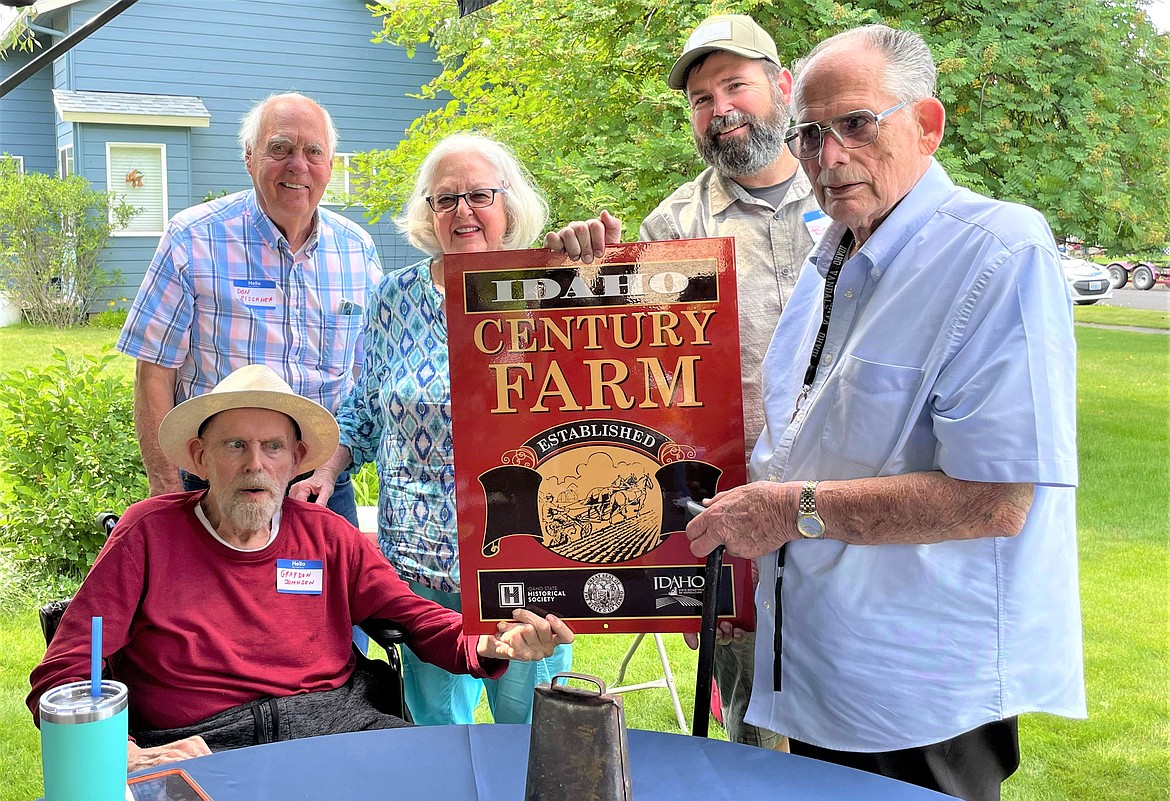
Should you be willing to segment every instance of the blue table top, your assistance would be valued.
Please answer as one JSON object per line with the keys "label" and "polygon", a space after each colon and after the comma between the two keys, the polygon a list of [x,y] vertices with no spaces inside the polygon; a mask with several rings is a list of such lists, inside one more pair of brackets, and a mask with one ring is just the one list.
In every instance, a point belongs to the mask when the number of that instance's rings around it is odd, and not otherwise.
{"label": "blue table top", "polygon": [[[216,801],[275,801],[379,798],[445,800],[520,801],[524,799],[530,732],[530,726],[481,724],[472,726],[417,727],[310,738],[219,753],[168,765],[184,769]],[[673,800],[701,797],[706,801],[783,798],[787,801],[867,800],[872,801],[940,801],[951,797],[878,776],[805,758],[709,739],[629,729],[628,736],[633,796],[636,801]]]}

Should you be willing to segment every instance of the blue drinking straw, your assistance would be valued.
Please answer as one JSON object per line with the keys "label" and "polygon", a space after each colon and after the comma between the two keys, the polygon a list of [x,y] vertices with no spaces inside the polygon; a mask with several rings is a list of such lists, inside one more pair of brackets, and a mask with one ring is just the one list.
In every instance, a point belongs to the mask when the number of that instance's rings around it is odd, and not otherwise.
{"label": "blue drinking straw", "polygon": [[102,693],[101,686],[102,640],[102,617],[96,615],[92,618],[91,639],[91,670],[90,695],[94,698],[100,698]]}

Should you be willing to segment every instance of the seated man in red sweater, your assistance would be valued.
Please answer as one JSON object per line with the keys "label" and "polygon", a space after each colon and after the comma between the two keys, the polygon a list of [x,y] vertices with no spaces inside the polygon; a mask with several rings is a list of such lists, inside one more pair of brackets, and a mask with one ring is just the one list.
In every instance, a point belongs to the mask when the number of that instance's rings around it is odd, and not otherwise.
{"label": "seated man in red sweater", "polygon": [[357,670],[350,644],[351,624],[373,617],[391,619],[404,627],[412,650],[445,670],[489,677],[502,675],[508,659],[534,660],[550,656],[556,644],[571,642],[574,635],[561,620],[516,609],[515,621],[499,623],[497,635],[464,636],[461,615],[414,595],[376,548],[344,519],[322,507],[284,497],[289,479],[322,463],[336,450],[339,430],[328,410],[298,395],[269,368],[251,364],[230,374],[210,393],[187,400],[168,413],[159,430],[160,447],[175,463],[211,482],[207,491],[158,496],[132,505],[122,517],[67,610],[45,657],[32,674],[28,704],[35,717],[39,698],[49,688],[88,677],[90,617],[104,617],[103,656],[114,677],[129,686],[131,741],[127,766],[131,771],[224,749],[273,740],[406,725],[402,720],[375,710],[368,700],[368,675]]}

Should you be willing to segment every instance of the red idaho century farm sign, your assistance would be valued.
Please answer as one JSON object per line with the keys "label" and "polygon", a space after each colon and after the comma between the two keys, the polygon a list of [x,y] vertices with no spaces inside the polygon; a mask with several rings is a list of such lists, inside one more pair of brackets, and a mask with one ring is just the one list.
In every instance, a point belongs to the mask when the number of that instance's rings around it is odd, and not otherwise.
{"label": "red idaho century farm sign", "polygon": [[[738,325],[732,239],[722,238],[616,245],[591,265],[575,263],[544,249],[444,256],[449,342],[461,590],[466,631],[489,633],[518,606],[559,615],[579,633],[698,631],[703,587],[703,561],[691,555],[685,533],[687,503],[745,482]],[[754,628],[749,563],[733,559],[723,570],[718,614],[746,628]]]}

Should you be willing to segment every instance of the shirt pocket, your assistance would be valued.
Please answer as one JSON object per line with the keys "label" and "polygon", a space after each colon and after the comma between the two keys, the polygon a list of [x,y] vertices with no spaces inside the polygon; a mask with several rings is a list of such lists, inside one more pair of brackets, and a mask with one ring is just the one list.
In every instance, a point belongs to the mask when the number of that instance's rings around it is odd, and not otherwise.
{"label": "shirt pocket", "polygon": [[321,351],[321,369],[340,374],[348,373],[353,365],[356,345],[361,329],[362,314],[322,314]]}
{"label": "shirt pocket", "polygon": [[833,461],[862,466],[872,474],[877,474],[890,458],[910,415],[915,413],[913,409],[925,372],[918,368],[877,363],[848,355],[839,372],[838,383],[826,419],[821,448]]}

